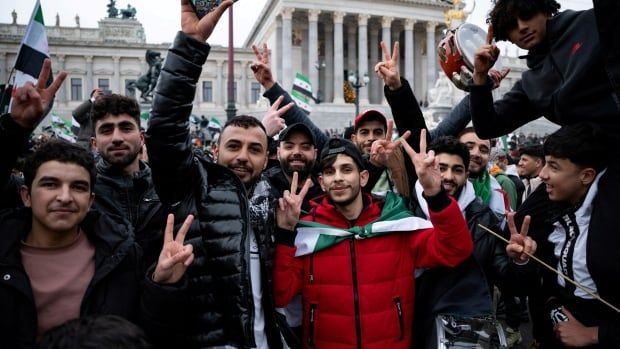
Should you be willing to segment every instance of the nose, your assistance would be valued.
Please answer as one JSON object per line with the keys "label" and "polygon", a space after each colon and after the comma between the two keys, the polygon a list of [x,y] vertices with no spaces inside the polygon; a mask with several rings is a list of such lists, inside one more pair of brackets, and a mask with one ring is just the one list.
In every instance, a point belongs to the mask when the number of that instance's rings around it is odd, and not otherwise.
{"label": "nose", "polygon": [[450,170],[448,169],[441,173],[442,179],[450,181],[453,179],[453,175],[452,170]]}
{"label": "nose", "polygon": [[543,182],[546,182],[549,178],[549,174],[548,167],[546,164],[541,170],[539,173],[539,176]]}
{"label": "nose", "polygon": [[235,160],[238,162],[242,162],[243,163],[247,162],[249,158],[248,149],[245,147],[243,147],[237,154],[237,156]]}
{"label": "nose", "polygon": [[72,201],[72,197],[70,187],[67,185],[63,185],[59,188],[59,192],[57,194],[56,200],[63,203],[68,203]]}
{"label": "nose", "polygon": [[112,141],[116,143],[118,143],[123,142],[122,133],[119,129],[115,127],[112,134]]}
{"label": "nose", "polygon": [[517,21],[517,29],[521,32],[525,31],[528,29],[528,25],[527,21],[522,20],[518,18]]}

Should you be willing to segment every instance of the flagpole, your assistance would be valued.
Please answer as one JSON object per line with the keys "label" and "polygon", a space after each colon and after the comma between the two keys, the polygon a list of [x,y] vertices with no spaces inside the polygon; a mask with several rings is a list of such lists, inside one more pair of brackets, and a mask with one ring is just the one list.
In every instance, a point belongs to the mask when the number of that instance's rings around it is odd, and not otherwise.
{"label": "flagpole", "polygon": [[[1,106],[5,98],[8,90],[11,95],[12,95],[11,90],[12,92],[12,87],[10,90],[9,88],[11,80],[13,77],[15,71],[15,67],[13,67],[10,72],[8,76],[7,80],[4,86],[4,88],[0,97],[0,104]],[[6,113],[9,111],[7,110],[1,110],[2,114]],[[11,103],[7,103],[6,108],[8,108],[10,104]]]}

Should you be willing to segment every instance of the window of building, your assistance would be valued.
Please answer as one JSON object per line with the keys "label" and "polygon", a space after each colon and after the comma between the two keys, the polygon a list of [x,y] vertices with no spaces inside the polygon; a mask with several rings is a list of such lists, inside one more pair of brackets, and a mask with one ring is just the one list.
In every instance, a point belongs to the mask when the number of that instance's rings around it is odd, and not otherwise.
{"label": "window of building", "polygon": [[82,99],[82,79],[80,78],[71,78],[71,100],[74,101],[81,101]]}
{"label": "window of building", "polygon": [[251,103],[255,104],[256,103],[257,103],[261,96],[261,86],[260,84],[256,82],[252,82],[251,87]]}
{"label": "window of building", "polygon": [[134,89],[130,89],[129,86],[135,84],[136,80],[134,79],[126,79],[125,82],[125,96],[135,98],[135,87]]}
{"label": "window of building", "polygon": [[110,90],[110,80],[106,78],[101,78],[99,79],[98,80],[98,87],[103,90],[106,91],[106,90]]}
{"label": "window of building", "polygon": [[213,102],[213,86],[212,81],[203,81],[202,86],[202,98],[203,102]]}

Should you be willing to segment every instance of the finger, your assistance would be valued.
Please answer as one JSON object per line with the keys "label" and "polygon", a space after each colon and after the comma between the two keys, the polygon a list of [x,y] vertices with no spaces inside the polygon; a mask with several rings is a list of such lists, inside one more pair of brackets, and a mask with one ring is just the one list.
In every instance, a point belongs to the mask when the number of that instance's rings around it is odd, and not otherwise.
{"label": "finger", "polygon": [[273,104],[271,108],[273,110],[278,110],[278,109],[280,105],[284,99],[284,96],[279,96]]}
{"label": "finger", "polygon": [[388,120],[387,125],[386,138],[384,138],[388,141],[390,141],[392,140],[393,128],[393,124],[394,124],[393,120]]}
{"label": "finger", "polygon": [[294,195],[297,193],[298,181],[298,172],[296,171],[294,171],[292,178],[291,188],[290,192],[293,196]]}
{"label": "finger", "polygon": [[384,61],[389,61],[391,60],[391,56],[388,48],[387,47],[386,43],[384,41],[380,41],[382,42],[380,43],[384,57]]}
{"label": "finger", "polygon": [[514,220],[514,217],[515,213],[513,212],[509,212],[508,214],[507,212],[507,217],[508,225],[511,236],[513,235],[517,235],[518,233]]}
{"label": "finger", "polygon": [[269,64],[269,52],[267,43],[264,43],[263,46],[263,63],[268,64]]}
{"label": "finger", "polygon": [[374,71],[377,73],[379,73],[380,68],[382,67],[384,63],[382,62],[380,62],[376,64],[374,68]]}
{"label": "finger", "polygon": [[409,131],[406,131],[401,137],[400,135],[400,139],[402,139],[407,140],[411,135],[411,131],[407,130]]}
{"label": "finger", "polygon": [[301,200],[302,202],[308,192],[312,184],[312,182],[310,178],[307,178],[299,194]]}
{"label": "finger", "polygon": [[526,237],[528,233],[531,218],[528,214],[524,219],[521,228],[521,235],[524,237]]}
{"label": "finger", "polygon": [[225,1],[221,3],[218,7],[216,7],[214,11],[210,13],[213,22],[216,23],[218,22],[220,18],[227,9],[233,4],[233,0],[225,0]]}
{"label": "finger", "polygon": [[569,319],[569,321],[577,321],[573,315],[566,307],[562,306],[561,312],[562,311]]}
{"label": "finger", "polygon": [[37,82],[37,88],[40,89],[45,89],[46,87],[47,80],[48,80],[51,69],[51,60],[48,58],[46,58],[43,63]]}
{"label": "finger", "polygon": [[256,45],[252,45],[252,49],[256,57],[256,60],[260,62],[261,54],[259,51],[257,46]]}
{"label": "finger", "polygon": [[530,238],[529,237],[524,239],[523,250],[524,253],[531,254],[532,249],[533,251],[534,241]]}
{"label": "finger", "polygon": [[53,97],[59,89],[66,78],[67,77],[67,73],[63,71],[61,71],[48,88],[47,90]]}
{"label": "finger", "polygon": [[420,153],[422,154],[426,153],[427,146],[426,135],[426,129],[422,129],[420,133]]}
{"label": "finger", "polygon": [[279,198],[278,201],[279,209],[283,212],[287,211],[285,209],[285,204],[283,198]]}
{"label": "finger", "polygon": [[410,146],[406,140],[401,138],[399,141],[411,159],[413,160],[414,158],[417,154],[414,149]]}
{"label": "finger", "polygon": [[183,263],[191,254],[192,256],[192,250],[188,251],[184,249],[183,249],[170,257],[168,263],[166,263],[167,265],[172,266],[177,265],[175,264]]}
{"label": "finger", "polygon": [[394,46],[392,54],[392,61],[395,65],[397,67],[396,63],[398,62],[399,58],[399,43],[397,40],[394,44]]}
{"label": "finger", "polygon": [[379,72],[382,76],[383,79],[385,79],[385,77],[389,76],[391,72],[385,65],[381,65],[379,68]]}
{"label": "finger", "polygon": [[185,260],[184,265],[184,266],[189,267],[193,262],[194,258],[194,254],[193,253]]}
{"label": "finger", "polygon": [[189,230],[194,219],[193,215],[189,214],[186,218],[183,224],[177,233],[177,235],[175,241],[182,244],[184,241],[186,235]]}
{"label": "finger", "polygon": [[[293,102],[291,102],[289,103],[283,107],[279,109],[277,115],[280,116],[286,113],[290,110],[295,106],[295,103]],[[284,121],[282,118],[282,122],[284,125]]]}
{"label": "finger", "polygon": [[492,24],[489,24],[487,33],[486,40],[485,42],[490,45],[493,41],[494,30]]}
{"label": "finger", "polygon": [[164,244],[168,242],[174,241],[173,240],[173,233],[174,219],[174,215],[170,213],[167,217],[167,221],[164,234]]}
{"label": "finger", "polygon": [[510,73],[511,69],[512,68],[505,68],[501,70],[500,74],[503,80],[503,78],[504,78]]}

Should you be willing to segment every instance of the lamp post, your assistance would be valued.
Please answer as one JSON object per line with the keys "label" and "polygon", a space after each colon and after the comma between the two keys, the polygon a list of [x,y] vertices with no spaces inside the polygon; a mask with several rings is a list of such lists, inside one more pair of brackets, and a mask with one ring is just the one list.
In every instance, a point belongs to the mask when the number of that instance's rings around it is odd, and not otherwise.
{"label": "lamp post", "polygon": [[359,74],[356,70],[355,74],[351,73],[348,77],[348,81],[355,90],[355,115],[356,117],[359,113],[359,92],[360,88],[367,86],[369,82],[369,77],[367,73],[365,73],[361,80]]}
{"label": "lamp post", "polygon": [[320,104],[322,100],[322,96],[320,88],[320,76],[321,70],[325,68],[327,66],[326,65],[325,61],[319,60],[317,60],[314,65],[314,66],[317,70],[317,79],[316,84],[317,82],[317,88],[316,97],[314,97],[314,100],[316,104]]}
{"label": "lamp post", "polygon": [[234,51],[233,28],[233,5],[228,8],[229,13],[229,17],[228,56],[228,68],[227,91],[227,106],[226,110],[227,120],[230,120],[235,117],[237,112],[235,103],[234,86]]}

